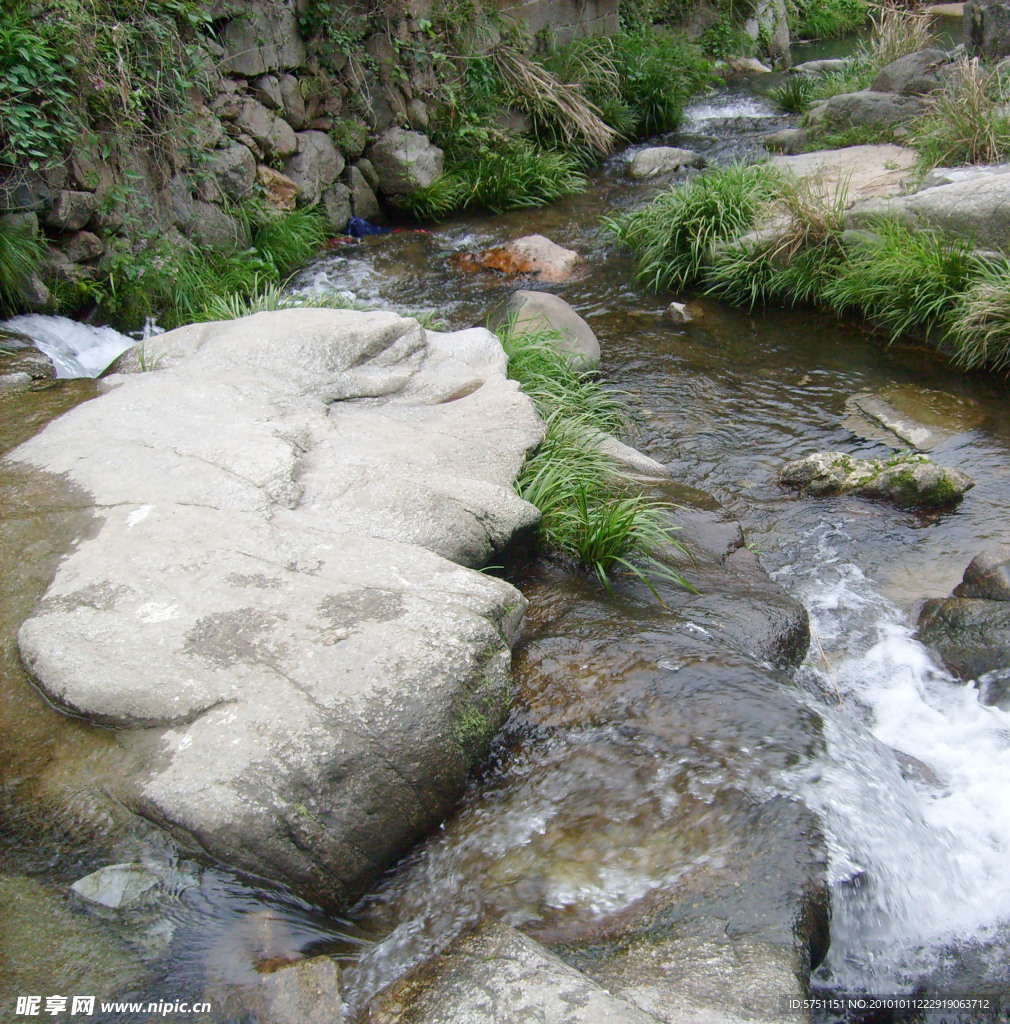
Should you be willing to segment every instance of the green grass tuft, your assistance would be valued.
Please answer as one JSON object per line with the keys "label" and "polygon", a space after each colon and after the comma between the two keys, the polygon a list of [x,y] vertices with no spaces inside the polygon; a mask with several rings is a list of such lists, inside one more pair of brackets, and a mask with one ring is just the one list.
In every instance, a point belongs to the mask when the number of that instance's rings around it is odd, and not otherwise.
{"label": "green grass tuft", "polygon": [[796,38],[806,38],[817,39],[832,38],[846,34],[866,24],[870,17],[870,4],[865,0],[795,0],[790,6],[790,24],[791,34]]}
{"label": "green grass tuft", "polygon": [[1003,372],[1010,370],[1010,258],[1005,257],[993,263],[980,263],[978,275],[959,299],[950,316],[947,345],[957,365],[967,369],[986,367]]}
{"label": "green grass tuft", "polygon": [[672,505],[627,492],[616,464],[597,447],[601,435],[627,432],[628,412],[618,395],[603,388],[595,372],[573,370],[568,359],[553,347],[560,335],[553,330],[517,331],[511,321],[497,331],[509,359],[509,374],[533,400],[547,424],[546,438],[528,458],[516,482],[517,493],[542,511],[538,537],[543,547],[576,559],[593,574],[606,591],[612,594],[614,576],[621,573],[638,578],[659,598],[657,583],[664,582],[690,587],[683,577],[657,557],[665,549],[684,550],[676,539]]}
{"label": "green grass tuft", "polygon": [[682,287],[698,279],[716,244],[733,240],[751,228],[759,211],[781,194],[783,177],[767,165],[735,165],[707,172],[662,193],[646,206],[615,218],[604,219],[604,224],[620,242],[633,250],[639,261],[638,279],[655,289]]}
{"label": "green grass tuft", "polygon": [[976,59],[962,59],[944,88],[934,96],[930,109],[908,125],[908,142],[920,152],[920,169],[926,171],[933,167],[980,163],[1001,163],[1010,155],[1010,72],[1000,67],[988,68]]}
{"label": "green grass tuft", "polygon": [[25,293],[32,276],[40,269],[45,251],[45,245],[42,238],[14,223],[0,218],[0,314],[11,314],[23,311]]}
{"label": "green grass tuft", "polygon": [[877,239],[850,246],[837,276],[827,284],[822,294],[823,301],[838,314],[857,311],[888,329],[893,338],[936,325],[945,326],[963,293],[979,270],[969,239],[949,238],[929,230],[913,230],[893,220],[881,220],[872,227]]}

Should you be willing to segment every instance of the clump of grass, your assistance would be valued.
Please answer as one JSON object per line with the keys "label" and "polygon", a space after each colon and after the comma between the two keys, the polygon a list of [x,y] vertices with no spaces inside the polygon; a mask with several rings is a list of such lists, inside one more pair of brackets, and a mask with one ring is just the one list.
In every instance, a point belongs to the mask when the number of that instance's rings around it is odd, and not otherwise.
{"label": "clump of grass", "polygon": [[895,126],[852,125],[845,128],[836,129],[827,127],[815,127],[810,129],[808,137],[802,148],[806,153],[823,149],[836,149],[890,142],[894,143],[895,137],[894,132]]}
{"label": "clump of grass", "polygon": [[931,27],[932,15],[886,0],[871,15],[872,26],[869,47],[863,47],[863,54],[877,71],[903,56],[928,48],[932,44]]}
{"label": "clump of grass", "polygon": [[573,370],[569,360],[553,346],[561,335],[552,330],[520,331],[510,321],[497,331],[509,359],[509,374],[533,400],[548,426],[544,440],[528,459],[515,484],[518,494],[541,510],[540,541],[547,549],[572,557],[592,573],[607,592],[612,593],[615,574],[624,573],[640,579],[659,598],[656,586],[660,581],[689,586],[679,574],[655,556],[667,548],[683,549],[676,539],[672,505],[627,492],[614,463],[599,450],[598,441],[603,433],[625,433],[629,415],[619,396],[603,388],[595,372]]}
{"label": "clump of grass", "polygon": [[283,284],[260,281],[251,292],[236,292],[212,297],[194,319],[201,321],[236,319],[266,311],[308,307],[342,309],[357,309],[354,301],[337,292],[317,293],[297,293],[285,292]]}
{"label": "clump of grass", "polygon": [[803,113],[808,107],[818,85],[818,80],[812,75],[796,74],[790,76],[783,84],[772,90],[769,96],[779,109],[788,113]]}
{"label": "clump of grass", "polygon": [[817,39],[831,38],[843,35],[858,28],[866,23],[870,16],[870,4],[865,0],[795,0],[790,6],[790,25],[793,36]]}
{"label": "clump of grass", "polygon": [[925,171],[935,166],[980,163],[1000,163],[1010,152],[1010,83],[1005,69],[987,67],[976,58],[959,61],[944,89],[934,96],[930,110],[908,126],[910,144],[920,151],[920,168]]}
{"label": "clump of grass", "polygon": [[711,66],[684,37],[658,29],[647,31],[619,33],[614,39],[614,62],[620,81],[619,99],[631,113],[635,135],[650,135],[673,130],[678,127],[688,100],[714,82]]}
{"label": "clump of grass", "polygon": [[604,224],[619,240],[634,251],[639,261],[638,278],[655,289],[682,287],[698,279],[716,244],[734,240],[752,227],[758,213],[782,194],[782,175],[767,165],[736,165],[707,172],[660,194],[648,205],[618,217],[605,219]]}
{"label": "clump of grass", "polygon": [[519,140],[502,144],[497,148],[488,147],[466,156],[450,156],[448,170],[430,185],[403,198],[402,205],[416,216],[424,218],[438,218],[457,210],[476,208],[497,212],[543,205],[585,190],[587,182],[577,157],[562,151],[542,150],[532,144]]}
{"label": "clump of grass", "polygon": [[45,250],[44,242],[39,236],[8,220],[0,219],[0,313],[11,314],[21,311],[24,304],[24,297],[32,277],[40,268]]}
{"label": "clump of grass", "polygon": [[829,282],[835,278],[844,256],[841,240],[848,183],[841,182],[832,195],[826,192],[819,178],[785,178],[782,183],[780,196],[767,206],[761,217],[770,223],[768,237],[740,242],[720,249],[706,273],[709,293],[749,307],[777,299],[791,305],[820,301]]}
{"label": "clump of grass", "polygon": [[948,346],[956,363],[963,368],[970,369],[986,367],[1005,372],[1010,368],[1010,259],[1004,257],[995,262],[980,264],[978,275],[956,304],[949,319]]}
{"label": "clump of grass", "polygon": [[[491,56],[502,82],[515,103],[531,115],[537,134],[549,136],[559,148],[578,148],[584,146],[598,155],[605,155],[613,149],[619,136],[603,119],[601,110],[587,98],[578,79],[562,80],[543,65],[527,57],[512,46],[502,45],[492,50]],[[606,82],[609,74],[616,81],[617,73],[611,62],[606,62],[593,73],[597,85]]]}
{"label": "clump of grass", "polygon": [[951,238],[930,230],[913,230],[895,220],[883,219],[873,225],[873,238],[850,247],[840,272],[824,289],[822,299],[838,314],[857,311],[888,329],[893,338],[935,325],[946,326],[962,295],[979,270],[969,239]]}

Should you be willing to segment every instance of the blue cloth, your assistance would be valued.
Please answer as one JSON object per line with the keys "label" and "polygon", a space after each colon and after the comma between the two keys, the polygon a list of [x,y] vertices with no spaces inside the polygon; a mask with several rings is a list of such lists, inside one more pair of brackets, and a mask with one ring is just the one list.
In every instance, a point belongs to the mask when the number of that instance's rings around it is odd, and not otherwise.
{"label": "blue cloth", "polygon": [[371,235],[377,235],[391,233],[392,229],[371,224],[362,218],[354,216],[349,219],[345,233],[356,238],[360,238]]}

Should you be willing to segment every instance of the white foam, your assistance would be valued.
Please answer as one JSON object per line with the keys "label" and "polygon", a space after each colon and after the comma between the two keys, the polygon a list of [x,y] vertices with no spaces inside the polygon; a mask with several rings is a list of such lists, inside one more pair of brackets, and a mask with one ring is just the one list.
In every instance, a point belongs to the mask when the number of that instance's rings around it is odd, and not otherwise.
{"label": "white foam", "polygon": [[[940,962],[942,946],[987,939],[1010,918],[1010,714],[978,704],[976,688],[951,678],[915,639],[902,614],[855,565],[840,563],[825,532],[811,573],[791,589],[806,603],[825,656],[818,651],[805,669],[808,678],[842,703],[825,715],[826,756],[799,783],[800,793],[822,816],[829,836],[832,890],[832,943],[826,972],[836,988],[882,992],[904,989]],[[899,770],[893,751],[908,755],[926,767],[910,769],[908,782]]]}
{"label": "white foam", "polygon": [[748,96],[728,96],[690,105],[684,111],[685,131],[690,125],[714,121],[734,119],[765,119],[781,116],[774,110],[769,102],[760,97]]}
{"label": "white foam", "polygon": [[109,327],[95,327],[77,322],[64,317],[35,314],[27,314],[6,321],[3,326],[31,338],[34,345],[53,361],[57,378],[68,379],[85,377],[92,378],[99,376],[120,355],[136,343],[133,339]]}

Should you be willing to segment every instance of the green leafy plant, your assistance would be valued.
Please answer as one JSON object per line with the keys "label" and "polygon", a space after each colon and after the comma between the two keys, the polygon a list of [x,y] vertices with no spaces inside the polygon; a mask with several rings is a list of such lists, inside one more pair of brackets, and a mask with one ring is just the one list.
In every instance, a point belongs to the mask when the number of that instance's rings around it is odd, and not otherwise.
{"label": "green leafy plant", "polygon": [[782,175],[768,166],[735,164],[724,168],[709,171],[662,193],[646,206],[615,218],[605,218],[603,223],[619,241],[632,249],[639,262],[638,278],[656,290],[683,286],[698,279],[716,244],[734,240],[752,227],[757,214],[782,193]]}
{"label": "green leafy plant", "polygon": [[0,22],[0,163],[26,166],[35,169],[59,155],[74,139],[79,122],[76,113],[76,87],[70,72],[75,62],[73,54],[63,54],[55,44],[32,28],[32,15],[24,3],[14,5]]}

